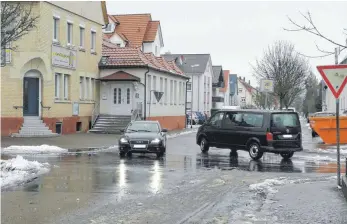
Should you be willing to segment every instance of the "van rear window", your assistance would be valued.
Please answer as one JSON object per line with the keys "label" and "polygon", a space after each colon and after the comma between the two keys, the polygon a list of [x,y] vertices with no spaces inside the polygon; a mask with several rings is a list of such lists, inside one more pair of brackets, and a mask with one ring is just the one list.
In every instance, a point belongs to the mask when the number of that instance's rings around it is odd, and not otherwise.
{"label": "van rear window", "polygon": [[297,114],[293,113],[279,113],[277,114],[272,114],[271,117],[271,125],[272,127],[287,126],[300,126],[300,122],[299,122]]}

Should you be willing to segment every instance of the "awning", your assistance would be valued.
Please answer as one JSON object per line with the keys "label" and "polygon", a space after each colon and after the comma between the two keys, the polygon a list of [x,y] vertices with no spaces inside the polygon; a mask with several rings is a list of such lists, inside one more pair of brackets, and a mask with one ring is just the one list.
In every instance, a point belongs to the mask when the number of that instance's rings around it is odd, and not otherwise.
{"label": "awning", "polygon": [[123,71],[119,71],[110,75],[103,77],[99,79],[96,80],[98,80],[106,82],[109,81],[140,81],[140,78],[136,76],[135,76]]}

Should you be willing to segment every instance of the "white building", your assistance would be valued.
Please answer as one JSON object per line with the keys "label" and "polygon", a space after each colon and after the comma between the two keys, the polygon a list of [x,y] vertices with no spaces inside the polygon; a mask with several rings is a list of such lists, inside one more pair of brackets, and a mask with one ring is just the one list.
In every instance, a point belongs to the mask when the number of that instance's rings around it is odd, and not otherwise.
{"label": "white building", "polygon": [[257,90],[253,87],[251,86],[250,81],[246,82],[245,77],[239,77],[238,80],[238,96],[241,108],[242,107],[256,107],[255,101],[254,99],[257,92]]}
{"label": "white building", "polygon": [[165,46],[164,45],[160,23],[160,21],[153,21],[150,14],[126,14],[124,15],[109,15],[109,23],[107,27],[103,30],[105,38],[109,39],[113,43],[119,47],[133,47],[140,48],[141,51],[145,53],[152,53],[156,56],[160,56],[161,49]]}
{"label": "white building", "polygon": [[[169,62],[161,57],[157,57],[151,53],[143,53],[140,49],[128,47],[121,48],[107,41],[104,41],[103,48],[103,56],[99,65],[100,73],[100,114],[105,115],[132,116],[134,111],[138,111],[142,118],[146,120],[158,120],[164,128],[171,130],[176,129],[181,129],[185,127],[185,112],[186,84],[188,79],[178,67],[173,62]],[[159,96],[159,101],[156,96]]]}
{"label": "white building", "polygon": [[176,64],[190,79],[187,85],[187,110],[198,111],[209,115],[212,107],[212,78],[213,74],[211,56],[208,54],[172,54],[168,53],[163,55],[164,58],[169,61],[174,60]]}

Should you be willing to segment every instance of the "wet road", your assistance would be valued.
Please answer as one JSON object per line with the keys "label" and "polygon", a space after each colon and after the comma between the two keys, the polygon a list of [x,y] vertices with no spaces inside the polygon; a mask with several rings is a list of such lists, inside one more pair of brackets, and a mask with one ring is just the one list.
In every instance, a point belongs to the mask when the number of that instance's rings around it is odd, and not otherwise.
{"label": "wet road", "polygon": [[[249,203],[255,203],[257,208],[258,216],[268,218],[272,211],[270,207],[260,206],[263,196],[269,200],[270,196],[266,189],[261,192],[260,199],[248,190],[250,185],[264,180],[283,177],[295,180],[306,180],[300,185],[296,185],[299,191],[305,188],[307,183],[312,185],[313,192],[319,192],[321,188],[329,188],[326,194],[328,199],[336,196],[335,200],[340,202],[340,207],[334,207],[334,212],[341,212],[333,223],[343,223],[347,215],[346,206],[331,186],[336,186],[336,180],[330,177],[335,175],[336,169],[336,156],[333,149],[324,151],[317,149],[326,147],[319,144],[320,138],[312,139],[308,128],[304,124],[303,128],[304,138],[304,152],[296,153],[290,161],[283,161],[279,155],[267,154],[259,161],[251,161],[247,152],[239,152],[237,157],[230,157],[228,149],[211,149],[208,155],[201,154],[199,148],[195,143],[195,134],[190,134],[177,137],[168,140],[167,156],[159,160],[153,155],[143,156],[135,155],[131,158],[119,159],[117,147],[101,151],[88,153],[74,153],[59,155],[26,155],[25,159],[51,163],[51,172],[28,184],[2,192],[2,223],[151,223],[202,223],[211,219],[211,223],[254,223],[254,214],[249,215],[249,220],[244,220],[240,218],[250,208],[244,208]],[[281,214],[275,221],[271,219],[271,223],[292,223],[287,221],[279,221],[287,214]],[[288,199],[299,193],[294,191],[291,196],[280,200],[287,201],[288,207],[293,206]],[[344,150],[343,157],[347,155]],[[327,208],[321,207],[322,211]],[[290,186],[286,183],[284,187]]]}

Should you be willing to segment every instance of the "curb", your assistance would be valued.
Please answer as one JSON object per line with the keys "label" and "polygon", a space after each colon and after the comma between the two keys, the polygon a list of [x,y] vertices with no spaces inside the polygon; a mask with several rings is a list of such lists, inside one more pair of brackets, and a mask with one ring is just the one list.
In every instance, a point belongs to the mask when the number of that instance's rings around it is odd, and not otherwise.
{"label": "curb", "polygon": [[342,191],[346,199],[347,202],[347,176],[345,175],[343,175],[342,178]]}

